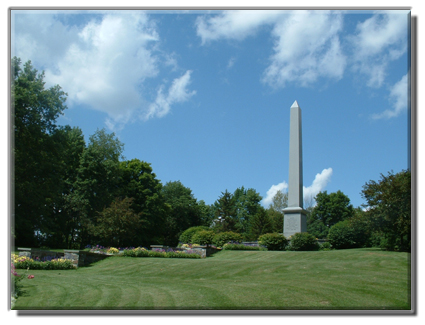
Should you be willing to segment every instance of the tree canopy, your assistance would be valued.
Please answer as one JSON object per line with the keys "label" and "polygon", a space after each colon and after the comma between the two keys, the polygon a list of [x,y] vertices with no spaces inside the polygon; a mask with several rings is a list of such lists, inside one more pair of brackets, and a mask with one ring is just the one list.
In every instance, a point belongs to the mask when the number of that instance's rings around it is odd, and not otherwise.
{"label": "tree canopy", "polygon": [[371,220],[375,231],[379,231],[382,235],[385,241],[383,246],[388,249],[410,250],[411,242],[411,173],[408,169],[395,174],[392,170],[387,175],[381,174],[381,179],[377,182],[372,180],[368,182],[363,186],[362,195],[365,199],[367,203],[365,206],[367,213]]}
{"label": "tree canopy", "polygon": [[307,231],[319,238],[326,238],[330,228],[338,222],[349,218],[353,216],[354,210],[353,206],[350,204],[350,200],[343,192],[339,191],[328,194],[327,191],[317,193],[316,198],[316,205],[313,209],[307,223],[308,227]]}

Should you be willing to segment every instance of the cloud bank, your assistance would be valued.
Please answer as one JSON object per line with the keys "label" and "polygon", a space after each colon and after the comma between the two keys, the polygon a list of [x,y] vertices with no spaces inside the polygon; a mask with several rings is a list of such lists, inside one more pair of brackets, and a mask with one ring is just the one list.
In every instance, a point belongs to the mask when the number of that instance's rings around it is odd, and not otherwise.
{"label": "cloud bank", "polygon": [[[320,173],[316,174],[315,178],[310,186],[307,187],[303,186],[303,200],[307,202],[311,202],[318,193],[324,190],[324,189],[330,181],[333,172],[332,168],[327,168],[329,169],[325,169]],[[288,185],[285,181],[276,185],[272,185],[270,189],[267,191],[266,196],[261,202],[264,206],[268,207],[272,202],[273,198],[279,190],[284,192],[288,190]]]}
{"label": "cloud bank", "polygon": [[[243,11],[225,11],[218,14],[198,17],[196,22],[197,34],[201,39],[202,45],[223,39],[240,41],[257,33],[261,27],[267,26],[270,30],[270,37],[274,40],[273,52],[269,58],[269,64],[263,73],[261,81],[274,88],[283,88],[289,84],[293,84],[305,87],[310,86],[322,79],[340,80],[348,68],[354,73],[366,77],[366,86],[373,88],[379,88],[383,86],[386,80],[389,63],[400,58],[407,50],[409,16],[398,11],[375,11],[373,16],[357,24],[352,34],[347,34],[343,28],[345,12],[337,11],[315,10],[307,11]],[[405,90],[403,80],[392,86],[390,97],[395,101],[393,110],[387,110],[384,114],[375,115],[374,118],[395,117],[402,111],[407,102],[403,101],[407,93],[400,93]]]}
{"label": "cloud bank", "polygon": [[[15,46],[12,53],[25,61],[30,59],[45,70],[46,81],[47,85],[58,84],[69,94],[68,99],[69,106],[82,105],[107,114],[106,125],[112,129],[121,128],[127,123],[137,118],[147,119],[155,117],[164,117],[170,110],[172,105],[189,99],[194,93],[185,88],[190,82],[190,71],[186,72],[183,76],[175,77],[165,97],[162,93],[166,85],[161,85],[156,99],[149,99],[149,90],[146,90],[147,82],[154,82],[162,67],[175,72],[177,64],[172,53],[163,53],[157,48],[160,38],[155,25],[144,12],[121,13],[114,12],[106,15],[96,15],[87,22],[76,25],[66,25],[53,15],[45,15],[42,20],[39,15],[14,15],[14,26],[18,26],[13,34]],[[59,46],[52,39],[63,45]],[[25,23],[19,21],[25,18]]]}
{"label": "cloud bank", "polygon": [[407,74],[393,86],[390,91],[390,101],[393,107],[392,109],[388,109],[383,112],[379,114],[373,114],[371,118],[378,119],[387,119],[398,116],[402,112],[407,110],[408,106],[408,101],[409,87],[408,78],[409,74]]}

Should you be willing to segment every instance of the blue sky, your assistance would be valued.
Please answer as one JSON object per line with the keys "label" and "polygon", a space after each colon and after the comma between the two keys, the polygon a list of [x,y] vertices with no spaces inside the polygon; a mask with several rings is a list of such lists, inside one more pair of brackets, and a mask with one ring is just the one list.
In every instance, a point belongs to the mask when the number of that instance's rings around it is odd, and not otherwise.
{"label": "blue sky", "polygon": [[331,192],[342,190],[356,207],[364,203],[360,193],[364,184],[370,180],[378,180],[381,173],[398,172],[408,167],[409,50],[409,11],[331,11],[309,10],[283,11],[261,10],[199,11],[16,11],[11,16],[11,53],[24,61],[31,60],[37,69],[46,71],[46,85],[59,84],[68,94],[68,108],[58,122],[82,128],[86,141],[99,127],[114,132],[125,145],[124,154],[126,159],[137,158],[150,163],[161,183],[179,180],[192,191],[196,198],[211,205],[226,189],[232,193],[237,187],[254,188],[264,199],[263,203],[266,207],[277,189],[287,190],[289,149],[289,114],[291,106],[296,99],[302,109],[304,194],[307,199],[324,190]]}

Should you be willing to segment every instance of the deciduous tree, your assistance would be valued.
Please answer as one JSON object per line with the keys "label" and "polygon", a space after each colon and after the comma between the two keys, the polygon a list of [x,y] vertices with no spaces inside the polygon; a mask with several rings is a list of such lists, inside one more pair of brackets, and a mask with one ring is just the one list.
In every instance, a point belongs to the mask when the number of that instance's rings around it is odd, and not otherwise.
{"label": "deciduous tree", "polygon": [[34,246],[39,244],[36,234],[40,234],[44,226],[49,223],[52,212],[52,202],[57,195],[61,182],[57,180],[61,173],[60,151],[56,145],[54,135],[57,131],[56,120],[66,108],[65,102],[67,95],[58,84],[45,90],[44,72],[39,73],[33,66],[31,61],[26,62],[22,68],[20,59],[15,57],[11,60],[11,96],[13,127],[12,139],[13,143],[13,160],[12,181],[14,185],[14,198],[15,244],[25,246]]}
{"label": "deciduous tree", "polygon": [[383,246],[390,250],[410,250],[411,236],[411,172],[408,170],[404,170],[396,174],[392,171],[385,175],[381,174],[381,179],[377,182],[372,180],[368,182],[363,186],[362,195],[368,203],[364,206],[367,208],[367,213],[371,220],[375,229],[383,234],[384,241]]}

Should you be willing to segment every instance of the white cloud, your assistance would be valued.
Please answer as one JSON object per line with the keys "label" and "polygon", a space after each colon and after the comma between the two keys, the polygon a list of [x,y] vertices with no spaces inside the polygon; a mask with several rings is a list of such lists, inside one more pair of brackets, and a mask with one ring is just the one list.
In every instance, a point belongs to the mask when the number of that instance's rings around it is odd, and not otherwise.
{"label": "white cloud", "polygon": [[407,109],[408,105],[408,96],[409,92],[408,75],[410,74],[405,74],[391,89],[390,94],[390,98],[393,105],[393,109],[387,110],[379,114],[372,115],[372,118],[377,119],[386,118],[390,118],[398,116],[401,112]]}
{"label": "white cloud", "polygon": [[[52,15],[14,15],[14,55],[21,57],[24,62],[30,58],[35,65],[45,70],[46,82],[47,86],[58,84],[68,93],[68,106],[81,105],[106,113],[106,126],[111,129],[121,128],[136,117],[145,116],[147,110],[151,109],[147,95],[150,91],[146,87],[146,81],[157,77],[161,69],[176,70],[178,66],[174,53],[163,53],[158,49],[159,37],[155,26],[146,13],[140,12],[128,13],[119,11],[101,15],[97,14],[78,25],[66,25]],[[161,90],[155,103],[162,110],[153,115],[163,117],[170,109],[170,105],[188,99],[191,94],[185,88],[190,79],[190,72],[176,79],[165,98],[161,99]],[[68,16],[62,14],[62,18],[69,23]]]}
{"label": "white cloud", "polygon": [[389,62],[396,60],[407,51],[408,25],[408,19],[407,10],[405,13],[398,11],[393,12],[389,11],[381,11],[375,13],[372,17],[358,24],[356,28],[356,35],[350,38],[354,49],[353,58],[355,70],[367,75],[369,79],[367,83],[368,86],[377,88],[382,86],[386,76],[386,70]]}
{"label": "white cloud", "polygon": [[192,71],[188,70],[184,75],[179,78],[174,79],[174,80],[168,91],[168,95],[164,95],[163,91],[164,85],[159,88],[155,102],[150,105],[146,113],[144,113],[143,118],[146,120],[150,118],[157,117],[162,117],[169,113],[172,104],[186,101],[196,93],[196,91],[188,91],[187,87],[190,83],[190,77]]}
{"label": "white cloud", "polygon": [[228,69],[232,68],[234,64],[236,61],[237,60],[233,57],[231,58],[230,58],[229,62],[228,60],[227,69]]}
{"label": "white cloud", "polygon": [[303,191],[304,201],[309,201],[313,199],[319,192],[323,191],[323,190],[329,182],[331,178],[333,172],[332,168],[327,168],[329,169],[325,169],[320,173],[316,174],[315,178],[312,184],[308,187],[303,187]]}
{"label": "white cloud", "polygon": [[[327,168],[329,169],[325,169],[320,173],[316,174],[315,178],[311,185],[307,187],[303,186],[303,197],[304,201],[310,201],[320,192],[324,189],[329,182],[331,178],[333,172],[332,168]],[[288,189],[288,185],[285,181],[276,185],[272,185],[270,189],[267,191],[266,196],[262,201],[263,206],[269,206],[272,202],[273,198],[279,190],[284,192]]]}
{"label": "white cloud", "polygon": [[87,105],[94,109],[108,114],[110,123],[126,124],[131,118],[135,110],[139,109],[143,103],[138,87],[145,79],[154,77],[158,74],[157,61],[150,44],[158,40],[158,36],[145,14],[139,15],[107,15],[100,21],[90,21],[78,34],[78,41],[72,44],[65,55],[57,65],[57,70],[46,69],[46,78],[50,83],[59,84],[70,94],[68,98],[71,104],[82,104]]}
{"label": "white cloud", "polygon": [[260,26],[272,23],[279,18],[282,12],[269,10],[229,10],[213,16],[201,16],[196,19],[197,34],[202,40],[202,44],[219,39],[230,39],[241,40],[251,35],[257,31]]}
{"label": "white cloud", "polygon": [[342,14],[328,11],[252,11],[247,10],[243,11],[227,11],[216,16],[199,17],[196,24],[198,36],[202,38],[202,44],[219,39],[229,39],[242,40],[258,31],[261,26],[266,25],[272,26],[271,36],[275,39],[274,53],[270,58],[270,64],[264,73],[263,81],[274,87],[284,87],[287,82],[296,82],[302,86],[306,86],[314,82],[321,76],[337,79],[342,77],[346,63],[346,59],[341,50],[338,34],[342,28]]}
{"label": "white cloud", "polygon": [[346,59],[341,50],[338,33],[342,31],[342,14],[328,11],[296,11],[276,23],[276,24],[271,34],[276,38],[274,49],[274,53],[271,57],[271,64],[266,70],[263,77],[263,81],[275,87],[283,87],[289,82],[294,82],[303,86],[307,86],[317,81],[318,77],[327,77],[337,79],[342,78],[346,63]]}
{"label": "white cloud", "polygon": [[276,185],[272,185],[270,189],[267,191],[266,196],[262,201],[261,201],[264,206],[269,206],[272,202],[273,197],[274,197],[279,190],[283,192],[284,192],[288,189],[288,185],[285,181]]}

